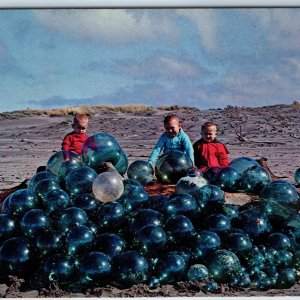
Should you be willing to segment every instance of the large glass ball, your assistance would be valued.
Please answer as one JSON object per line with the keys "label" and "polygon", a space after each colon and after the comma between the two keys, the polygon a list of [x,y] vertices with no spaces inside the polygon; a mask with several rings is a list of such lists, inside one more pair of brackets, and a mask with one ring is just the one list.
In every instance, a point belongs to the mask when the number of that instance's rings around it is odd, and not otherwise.
{"label": "large glass ball", "polygon": [[41,180],[35,185],[33,189],[33,193],[40,199],[43,200],[48,192],[52,190],[59,189],[61,189],[59,182],[55,179],[44,179],[42,180]]}
{"label": "large glass ball", "polygon": [[296,282],[297,278],[295,270],[292,268],[286,268],[279,270],[278,274],[277,283],[277,288],[284,289],[288,289],[292,287]]}
{"label": "large glass ball", "polygon": [[54,189],[56,190],[50,190],[45,196],[42,201],[43,201],[43,205],[45,210],[49,212],[52,212],[64,210],[70,203],[70,198],[68,194],[64,190],[58,189]]}
{"label": "large glass ball", "polygon": [[9,199],[11,195],[11,194],[7,196],[3,201],[1,207],[0,205],[1,209],[1,213],[6,214],[11,216],[13,215],[11,211],[10,213],[9,204]]}
{"label": "large glass ball", "polygon": [[36,236],[38,233],[50,227],[50,219],[47,213],[44,211],[40,209],[33,209],[27,212],[26,212],[20,222],[22,230],[27,236],[32,237]]}
{"label": "large glass ball", "polygon": [[153,195],[148,197],[148,204],[149,208],[156,210],[162,213],[164,213],[165,209],[165,207],[170,198],[168,195],[159,194],[157,195]]}
{"label": "large glass ball", "polygon": [[95,215],[95,213],[100,206],[98,199],[96,199],[93,195],[86,193],[78,195],[73,199],[73,206],[83,209],[87,214],[91,216]]}
{"label": "large glass ball", "polygon": [[97,249],[102,252],[106,254],[111,258],[115,256],[124,252],[127,246],[125,239],[123,239],[120,235],[113,233],[104,233],[97,236]]}
{"label": "large glass ball", "polygon": [[79,208],[75,207],[70,207],[66,209],[65,209],[62,214],[59,218],[58,223],[59,228],[64,232],[66,232],[72,228],[79,225],[85,225],[88,221],[89,220],[87,215],[85,211]]}
{"label": "large glass ball", "polygon": [[30,270],[32,262],[32,254],[33,256],[32,250],[27,240],[19,237],[14,237],[5,241],[0,248],[0,263],[2,266],[1,274],[24,276],[28,276],[28,271]]}
{"label": "large glass ball", "polygon": [[247,157],[240,157],[233,159],[229,164],[229,166],[234,168],[239,171],[238,172],[242,174],[245,171],[254,166],[260,166],[258,162],[255,160],[251,158]]}
{"label": "large glass ball", "polygon": [[246,234],[235,232],[234,233],[230,233],[228,236],[224,238],[224,245],[225,243],[227,249],[237,254],[241,253],[245,251],[250,250],[253,246],[252,242],[249,236]]}
{"label": "large glass ball", "polygon": [[300,183],[300,168],[299,168],[295,171],[294,176],[294,178],[297,186],[298,185],[299,187]]}
{"label": "large glass ball", "polygon": [[119,201],[123,204],[124,207],[127,212],[131,213],[137,209],[141,208],[148,205],[148,200],[149,196],[145,189],[141,186],[136,186],[128,189],[124,192]]}
{"label": "large glass ball", "polygon": [[196,239],[196,241],[193,254],[196,259],[200,259],[201,260],[206,259],[206,257],[220,248],[221,244],[221,240],[219,236],[216,232],[206,230],[202,230],[199,234]]}
{"label": "large glass ball", "polygon": [[14,236],[17,232],[17,225],[15,221],[9,215],[0,213],[0,245],[6,240]]}
{"label": "large glass ball", "polygon": [[204,223],[205,229],[212,231],[213,231],[219,234],[228,232],[231,228],[231,219],[226,216],[222,214],[212,214],[205,219]]}
{"label": "large glass ball", "polygon": [[96,221],[100,227],[106,230],[111,230],[113,231],[123,225],[125,221],[125,210],[122,204],[118,202],[114,201],[110,202],[107,202],[100,206],[97,212],[95,217]]}
{"label": "large glass ball", "polygon": [[261,191],[259,195],[261,199],[266,200],[270,200],[275,201],[279,203],[284,206],[294,209],[296,213],[299,208],[299,194],[295,186],[288,182],[283,180],[273,180],[264,187]]}
{"label": "large glass ball", "polygon": [[66,165],[72,165],[74,166],[81,163],[81,157],[75,152],[67,150],[61,150],[52,155],[49,159],[46,166],[47,171],[48,171],[59,177],[62,176],[66,175],[65,170],[67,169]]}
{"label": "large glass ball", "polygon": [[94,251],[87,254],[80,259],[79,263],[80,281],[83,283],[88,284],[94,282],[99,282],[103,283],[108,282],[108,280],[111,275],[111,261],[110,257],[105,254],[101,252]]}
{"label": "large glass ball", "polygon": [[119,174],[123,176],[126,172],[128,167],[128,162],[129,164],[127,155],[122,149],[119,160],[118,161],[114,166],[115,168],[119,173]]}
{"label": "large glass ball", "polygon": [[189,269],[187,273],[187,280],[190,281],[201,281],[207,279],[209,274],[208,270],[206,266],[202,264],[193,264]]}
{"label": "large glass ball", "polygon": [[121,254],[114,256],[112,260],[113,271],[116,281],[120,284],[125,287],[129,287],[135,284],[143,283],[147,280],[148,276],[148,263],[146,259],[142,255],[135,251],[128,251]]}
{"label": "large glass ball", "polygon": [[241,269],[241,265],[239,260],[237,256],[231,251],[223,249],[222,249],[215,251],[210,258],[207,267],[209,271],[210,276],[217,282],[223,283],[230,282],[230,281],[236,274],[240,273]]}
{"label": "large glass ball", "polygon": [[123,193],[124,189],[123,180],[122,176],[117,172],[115,172],[108,171],[102,173],[97,176],[93,182],[92,187],[93,194],[94,194],[96,198],[102,202],[107,202],[114,201],[120,198],[120,197]]}
{"label": "large glass ball", "polygon": [[65,181],[67,177],[70,172],[81,167],[84,167],[85,165],[79,158],[78,159],[74,159],[65,161],[62,163],[60,168],[59,169],[58,176],[61,181]]}
{"label": "large glass ball", "polygon": [[75,266],[73,262],[71,262],[71,259],[61,254],[56,254],[47,258],[43,266],[43,272],[45,276],[46,276],[48,281],[53,282],[60,284],[67,284],[71,283],[74,278],[75,272]]}
{"label": "large glass ball", "polygon": [[65,240],[65,244],[67,249],[67,252],[69,255],[80,254],[88,250],[93,246],[94,240],[94,235],[90,228],[86,226],[82,225],[79,225],[72,228],[67,232]]}
{"label": "large glass ball", "polygon": [[31,177],[29,181],[28,180],[27,188],[31,190],[33,190],[35,186],[40,180],[47,179],[53,179],[59,181],[59,178],[55,175],[52,173],[48,171],[43,171],[38,173],[37,173]]}
{"label": "large glass ball", "polygon": [[252,166],[242,173],[242,176],[240,181],[241,187],[241,188],[247,192],[253,193],[255,194],[259,194],[262,189],[271,181],[271,177],[268,171],[262,167],[260,166]]}
{"label": "large glass ball", "polygon": [[273,248],[279,250],[285,249],[286,250],[290,250],[292,245],[291,242],[291,241],[288,236],[282,233],[276,232],[278,233],[273,233],[269,235],[266,241],[266,245],[270,248]]}
{"label": "large glass ball", "polygon": [[214,166],[216,167],[210,167],[206,169],[203,173],[203,177],[209,182],[207,183],[214,184],[212,185],[216,184],[216,182],[217,176],[219,172],[222,168],[220,167]]}
{"label": "large glass ball", "polygon": [[36,235],[35,242],[36,240],[36,247],[41,257],[49,256],[51,253],[51,255],[62,251],[63,242],[62,241],[62,234],[56,231],[49,229],[45,230],[44,230]]}
{"label": "large glass ball", "polygon": [[66,178],[65,183],[66,190],[72,198],[80,194],[87,193],[91,193],[92,189],[93,183],[97,175],[96,171],[89,167],[85,166],[86,167],[80,167],[69,172]]}
{"label": "large glass ball", "polygon": [[238,191],[240,187],[240,180],[242,175],[236,168],[232,167],[227,167],[223,168],[219,171],[216,179],[216,183],[221,189],[225,191],[232,192]]}
{"label": "large glass ball", "polygon": [[139,160],[132,162],[129,166],[127,171],[127,175],[129,179],[134,179],[139,181],[142,185],[146,185],[152,182],[154,174],[154,171],[151,165],[151,164],[146,161],[140,160]]}
{"label": "large glass ball", "polygon": [[83,162],[88,166],[92,168],[97,172],[100,171],[99,168],[100,165],[105,162],[111,162],[115,166],[119,161],[122,154],[122,150],[116,138],[109,134],[105,133],[98,133],[89,137],[85,142],[82,147],[82,154]]}
{"label": "large glass ball", "polygon": [[177,181],[176,186],[176,192],[179,193],[187,193],[193,195],[193,193],[199,189],[200,188],[207,184],[207,180],[204,177],[200,176],[188,176],[190,175],[183,177]]}
{"label": "large glass ball", "polygon": [[34,208],[38,207],[38,200],[34,192],[28,189],[21,189],[12,193],[8,199],[9,199],[8,205],[10,213],[14,217],[19,219],[28,211]]}
{"label": "large glass ball", "polygon": [[187,155],[182,152],[176,150],[174,151],[170,151],[165,153],[159,157],[156,163],[155,168],[155,173],[156,177],[160,183],[167,184],[176,184],[179,179],[187,175],[188,171],[193,168],[193,164],[191,160]]}
{"label": "large glass ball", "polygon": [[167,237],[165,232],[161,226],[158,226],[153,224],[149,224],[136,231],[133,238],[132,244],[135,248],[139,250],[141,254],[146,255],[144,256],[156,257],[164,250],[167,242]]}

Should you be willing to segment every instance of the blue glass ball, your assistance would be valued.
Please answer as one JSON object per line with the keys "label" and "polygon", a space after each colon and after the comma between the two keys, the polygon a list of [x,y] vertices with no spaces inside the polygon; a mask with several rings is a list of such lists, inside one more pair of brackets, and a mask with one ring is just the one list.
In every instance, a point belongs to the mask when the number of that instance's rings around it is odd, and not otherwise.
{"label": "blue glass ball", "polygon": [[110,257],[105,254],[101,252],[94,251],[87,254],[80,259],[79,263],[80,281],[83,283],[87,284],[95,282],[102,283],[102,286],[105,282],[109,282],[108,280],[111,275],[111,261]]}
{"label": "blue glass ball", "polygon": [[297,186],[298,185],[299,187],[300,183],[300,168],[296,169],[296,170],[294,174],[294,178]]}
{"label": "blue glass ball", "polygon": [[207,279],[209,274],[208,270],[206,266],[202,264],[193,264],[189,269],[187,273],[187,280],[190,281],[201,281]]}
{"label": "blue glass ball", "polygon": [[296,250],[298,251],[294,252],[293,259],[293,264],[294,268],[298,271],[300,271],[300,250]]}
{"label": "blue glass ball", "polygon": [[115,256],[124,252],[127,246],[127,244],[124,238],[123,239],[120,235],[113,233],[105,233],[98,235],[96,240],[97,242],[97,249],[102,252],[106,254],[111,258]]}
{"label": "blue glass ball", "polygon": [[60,229],[62,232],[66,232],[75,226],[81,225],[85,225],[88,221],[89,220],[87,215],[85,211],[79,208],[75,207],[70,207],[66,209],[65,209],[62,214],[59,218],[58,221],[58,225]]}
{"label": "blue glass ball", "polygon": [[6,240],[14,236],[17,232],[17,225],[15,221],[9,215],[1,213],[0,216],[0,245]]}
{"label": "blue glass ball", "polygon": [[64,167],[63,165],[67,162],[67,164],[72,165],[80,164],[81,163],[81,159],[80,155],[75,152],[67,150],[62,150],[53,154],[49,159],[46,166],[47,171],[48,171],[59,177],[61,175],[65,175],[63,171]]}
{"label": "blue glass ball", "polygon": [[162,213],[164,213],[165,209],[165,207],[170,198],[168,195],[158,194],[157,195],[153,195],[148,197],[148,207],[152,209],[156,210]]}
{"label": "blue glass ball", "polygon": [[232,220],[230,221],[236,221],[234,220],[238,219],[240,213],[239,208],[238,206],[231,204],[227,204],[225,203],[222,208],[221,213],[225,215],[229,218]]}
{"label": "blue glass ball", "polygon": [[119,160],[118,161],[114,166],[115,168],[119,173],[119,174],[123,176],[126,172],[128,167],[128,163],[129,164],[127,155],[122,149]]}
{"label": "blue glass ball", "polygon": [[135,187],[141,187],[142,185],[138,180],[132,179],[125,179],[123,180],[124,188],[124,192],[128,192],[127,191],[134,188]]}
{"label": "blue glass ball", "polygon": [[222,249],[215,251],[210,258],[207,267],[209,271],[210,276],[217,282],[219,283],[223,283],[230,282],[230,281],[235,275],[241,271],[241,265],[239,260],[237,256],[231,251],[223,249]]}
{"label": "blue glass ball", "polygon": [[259,194],[262,189],[271,181],[271,177],[268,171],[262,167],[260,166],[252,166],[242,173],[242,176],[240,181],[241,185],[241,188],[247,192],[253,193],[255,194]]}
{"label": "blue glass ball", "polygon": [[265,267],[266,259],[265,255],[262,254],[258,247],[255,246],[245,251],[239,253],[239,255],[250,276],[251,276],[261,270]]}
{"label": "blue glass ball", "polygon": [[88,138],[85,142],[82,147],[82,158],[84,163],[98,172],[99,166],[100,165],[105,162],[111,162],[115,166],[119,161],[122,154],[122,150],[116,138],[109,134],[105,133],[96,133]]}
{"label": "blue glass ball", "polygon": [[122,204],[118,202],[114,201],[110,202],[108,202],[101,205],[98,210],[96,214],[96,221],[100,228],[102,228],[108,230],[113,230],[119,228],[123,225],[126,219],[125,218],[125,210]]}
{"label": "blue glass ball", "polygon": [[194,193],[193,194],[194,197],[197,201],[198,205],[201,209],[201,212],[205,213],[211,213],[215,211],[219,211],[222,207],[225,202],[225,198],[224,193],[220,188],[214,185],[208,184],[199,189]]}
{"label": "blue glass ball", "polygon": [[93,182],[97,176],[97,175],[96,171],[91,168],[86,166],[87,167],[80,167],[69,172],[66,178],[65,182],[66,190],[71,197],[74,197],[80,194],[86,193],[90,193],[92,192],[92,188]]}
{"label": "blue glass ball", "polygon": [[231,219],[226,216],[222,214],[212,214],[205,219],[204,223],[205,229],[212,231],[213,231],[219,234],[227,232],[231,229]]}
{"label": "blue glass ball", "polygon": [[235,168],[238,172],[242,174],[245,171],[254,166],[260,167],[258,166],[260,166],[258,162],[255,160],[251,158],[247,157],[239,157],[234,159],[229,163],[229,167],[231,167]]}
{"label": "blue glass ball", "polygon": [[216,180],[216,185],[218,185],[222,190],[230,192],[234,192],[239,190],[240,186],[240,180],[242,175],[236,168],[232,167],[226,167],[221,169],[218,173]]}
{"label": "blue glass ball", "polygon": [[178,215],[184,215],[188,217],[193,217],[199,212],[196,200],[189,194],[185,193],[174,193],[169,197],[169,201],[166,204],[164,210],[164,215],[167,217]]}
{"label": "blue glass ball", "polygon": [[278,271],[277,286],[277,288],[284,289],[288,289],[292,287],[296,282],[297,278],[295,270],[291,268],[285,268]]}
{"label": "blue glass ball", "polygon": [[90,228],[84,225],[79,225],[69,229],[71,230],[67,232],[65,239],[65,245],[67,249],[67,252],[69,255],[80,254],[88,250],[93,246],[94,240],[94,235]]}
{"label": "blue glass ball", "polygon": [[38,207],[38,200],[34,192],[28,189],[21,189],[12,193],[8,199],[8,205],[10,213],[14,218],[18,218],[19,219],[28,211],[34,208]]}
{"label": "blue glass ball", "polygon": [[85,165],[80,159],[79,157],[75,159],[71,159],[63,162],[62,163],[58,171],[58,178],[62,181],[66,180],[67,177],[70,172],[81,167],[84,167]]}
{"label": "blue glass ball", "polygon": [[157,179],[160,183],[167,184],[176,184],[179,179],[187,175],[188,171],[189,171],[193,168],[193,164],[191,160],[187,155],[182,152],[176,150],[174,151],[170,151],[165,153],[160,156],[156,162],[155,167],[155,174]]}
{"label": "blue glass ball", "polygon": [[27,236],[32,237],[36,236],[38,233],[50,227],[50,219],[47,213],[44,211],[40,209],[31,209],[31,210],[25,213],[20,222],[22,230]]}
{"label": "blue glass ball", "polygon": [[138,187],[134,187],[129,189],[125,191],[119,200],[123,205],[125,210],[130,213],[131,213],[137,209],[148,205],[148,200],[149,196],[148,194],[142,186]]}
{"label": "blue glass ball", "polygon": [[154,224],[149,224],[136,231],[133,237],[132,245],[137,249],[138,249],[140,253],[146,256],[155,257],[156,257],[164,250],[167,243],[167,237],[165,232],[161,226],[153,225]]}
{"label": "blue glass ball", "polygon": [[268,236],[266,243],[267,247],[277,249],[275,250],[280,250],[284,249],[287,250],[291,250],[291,245],[292,247],[291,241],[288,236],[282,233],[276,232],[278,233],[273,233]]}
{"label": "blue glass ball", "polygon": [[36,184],[40,181],[44,179],[51,179],[59,181],[59,178],[57,176],[50,172],[46,171],[42,171],[42,172],[37,173],[31,177],[27,184],[27,188],[31,190],[33,190]]}
{"label": "blue glass ball", "polygon": [[64,210],[70,203],[70,198],[68,194],[63,190],[59,189],[53,189],[55,190],[50,190],[45,196],[42,201],[43,201],[43,205],[45,210],[49,212],[52,212]]}
{"label": "blue glass ball", "polygon": [[218,287],[217,281],[216,283],[213,279],[211,279],[207,282],[206,286],[205,284],[201,290],[205,292],[206,293],[213,293],[217,291]]}
{"label": "blue glass ball", "polygon": [[293,254],[289,251],[284,249],[282,250],[277,250],[272,253],[273,255],[273,259],[270,259],[274,264],[277,268],[282,268],[291,267],[293,262]]}
{"label": "blue glass ball", "polygon": [[116,281],[120,284],[125,287],[129,287],[135,284],[145,283],[148,278],[148,268],[149,266],[147,260],[142,255],[135,251],[128,251],[121,254],[114,256],[112,260],[113,272]]}
{"label": "blue glass ball", "polygon": [[1,207],[1,213],[6,214],[12,216],[12,213],[10,212],[9,205],[9,199],[11,195],[11,194],[7,196],[3,201]]}
{"label": "blue glass ball", "polygon": [[43,266],[43,272],[44,276],[46,276],[48,281],[50,282],[54,282],[60,284],[68,284],[72,282],[74,280],[75,270],[76,269],[74,264],[69,258],[64,255],[60,254],[56,254],[47,258]]}
{"label": "blue glass ball", "polygon": [[271,200],[277,202],[282,205],[284,206],[288,206],[290,209],[294,209],[295,212],[297,212],[299,205],[298,203],[299,199],[299,194],[295,186],[288,182],[283,180],[273,180],[264,187],[261,191],[259,195],[260,199],[267,200]]}
{"label": "blue glass ball", "polygon": [[272,232],[272,226],[266,214],[254,209],[249,209],[241,212],[239,217],[241,228],[247,232],[250,236],[251,237],[255,239],[258,238],[263,238]]}
{"label": "blue glass ball", "polygon": [[253,246],[252,242],[250,238],[247,234],[239,233],[231,233],[226,237],[224,239],[224,245],[225,243],[227,249],[237,254],[238,254],[245,251],[250,250]]}
{"label": "blue glass ball", "polygon": [[195,259],[199,259],[201,260],[206,259],[206,257],[217,250],[221,247],[221,240],[219,236],[216,232],[206,230],[202,230],[199,234],[196,239],[196,241],[195,246],[193,251],[194,251],[193,255]]}
{"label": "blue glass ball", "polygon": [[211,184],[216,184],[216,181],[219,171],[223,168],[219,167],[215,166],[216,167],[210,167],[206,169],[203,173],[203,177]]}
{"label": "blue glass ball", "polygon": [[86,193],[82,194],[77,195],[75,198],[74,198],[72,203],[74,207],[76,207],[80,208],[86,212],[89,216],[94,216],[96,212],[100,206],[100,203],[93,195]]}
{"label": "blue glass ball", "polygon": [[176,192],[179,193],[187,193],[192,195],[200,188],[207,184],[207,180],[203,178],[205,177],[199,176],[191,176],[187,175],[178,180],[176,184]]}
{"label": "blue glass ball", "polygon": [[28,271],[30,270],[32,263],[32,257],[33,253],[28,241],[19,237],[14,237],[5,241],[0,248],[0,263],[2,266],[1,274],[24,276],[28,275]]}
{"label": "blue glass ball", "polygon": [[61,252],[62,251],[63,243],[62,239],[63,235],[58,232],[54,230],[48,229],[46,229],[36,235],[35,241],[36,245],[36,249],[37,249],[41,257],[49,256],[50,255]]}
{"label": "blue glass ball", "polygon": [[140,160],[139,160],[132,162],[129,166],[127,171],[127,175],[129,179],[134,179],[139,181],[142,185],[146,185],[152,182],[154,174],[154,171],[151,165],[151,164],[146,161]]}
{"label": "blue glass ball", "polygon": [[61,189],[59,182],[55,179],[44,179],[42,180],[41,180],[35,185],[33,189],[33,193],[40,199],[43,200],[48,192],[52,190],[59,189]]}
{"label": "blue glass ball", "polygon": [[129,228],[129,231],[133,232],[133,233],[145,226],[148,225],[162,226],[163,224],[163,217],[161,213],[152,209],[138,209],[130,216],[128,224]]}

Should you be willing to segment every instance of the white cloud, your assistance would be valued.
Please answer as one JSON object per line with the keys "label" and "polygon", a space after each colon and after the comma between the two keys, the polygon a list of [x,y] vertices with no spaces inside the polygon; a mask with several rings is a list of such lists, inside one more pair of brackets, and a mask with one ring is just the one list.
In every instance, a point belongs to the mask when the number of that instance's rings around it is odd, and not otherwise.
{"label": "white cloud", "polygon": [[176,39],[180,30],[176,24],[169,18],[160,16],[164,14],[155,14],[152,10],[138,11],[138,15],[135,10],[113,9],[68,9],[66,10],[39,10],[33,11],[39,22],[49,27],[53,30],[80,39],[86,39],[98,41],[114,45],[138,40],[146,40],[154,37],[161,36],[172,39]]}

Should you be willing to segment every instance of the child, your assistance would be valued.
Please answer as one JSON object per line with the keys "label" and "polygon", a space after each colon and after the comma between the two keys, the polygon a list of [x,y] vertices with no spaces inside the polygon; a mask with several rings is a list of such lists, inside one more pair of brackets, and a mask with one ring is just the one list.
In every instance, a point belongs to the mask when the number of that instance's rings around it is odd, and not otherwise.
{"label": "child", "polygon": [[88,136],[85,133],[87,129],[88,125],[88,116],[84,114],[77,114],[74,116],[74,120],[72,125],[73,131],[65,136],[62,143],[62,150],[68,150],[73,151],[80,155],[82,154],[82,147],[83,143],[87,140]]}
{"label": "child", "polygon": [[211,122],[207,122],[202,125],[201,130],[201,136],[203,137],[193,144],[195,159],[195,163],[196,167],[202,171],[210,167],[218,166],[221,167],[227,167],[229,163],[228,160],[228,156],[229,152],[224,144],[216,139],[217,133],[217,125]]}
{"label": "child", "polygon": [[165,132],[161,135],[156,144],[148,160],[148,161],[153,167],[162,150],[164,153],[173,150],[178,150],[185,153],[191,160],[194,166],[194,153],[192,144],[187,134],[182,130],[180,122],[177,116],[173,114],[167,115],[164,119],[164,124]]}

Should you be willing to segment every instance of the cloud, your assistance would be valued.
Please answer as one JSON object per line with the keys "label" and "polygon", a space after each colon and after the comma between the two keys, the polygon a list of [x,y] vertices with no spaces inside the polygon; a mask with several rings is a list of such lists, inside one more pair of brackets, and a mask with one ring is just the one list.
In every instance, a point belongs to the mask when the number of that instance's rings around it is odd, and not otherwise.
{"label": "cloud", "polygon": [[166,10],[166,17],[162,17],[161,14],[156,14],[149,10],[142,10],[138,12],[134,10],[114,9],[78,9],[56,10],[46,10],[35,10],[33,13],[41,24],[44,24],[56,32],[71,36],[72,37],[78,39],[90,40],[98,42],[102,42],[111,45],[115,45],[154,38],[158,36],[171,39],[177,39],[180,29],[172,19],[167,17],[168,14]]}

